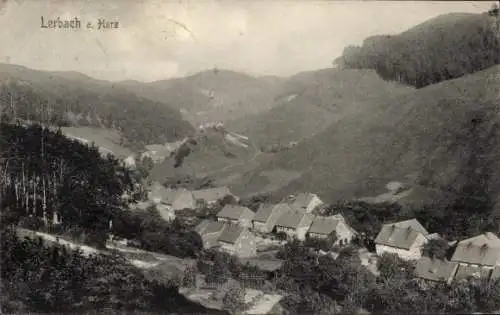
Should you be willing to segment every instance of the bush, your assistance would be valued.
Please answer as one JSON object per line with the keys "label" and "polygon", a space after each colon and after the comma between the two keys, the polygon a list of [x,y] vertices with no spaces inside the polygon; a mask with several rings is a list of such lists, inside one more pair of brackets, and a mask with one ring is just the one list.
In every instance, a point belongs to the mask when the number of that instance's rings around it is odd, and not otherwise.
{"label": "bush", "polygon": [[239,313],[244,308],[245,296],[245,291],[242,287],[238,282],[233,280],[228,282],[226,287],[224,288],[225,292],[223,299],[222,298],[223,309],[233,314]]}
{"label": "bush", "polygon": [[431,258],[444,259],[446,258],[448,252],[449,246],[447,241],[443,239],[432,239],[427,242],[423,247],[423,255]]}
{"label": "bush", "polygon": [[25,239],[20,241],[14,230],[6,229],[1,231],[1,258],[2,312],[23,313],[34,312],[59,312],[70,313],[107,308],[115,312],[130,310],[157,311],[178,311],[182,303],[187,304],[174,286],[167,286],[147,279],[141,271],[127,263],[123,257],[110,255],[95,255],[88,257],[83,256],[80,251],[71,251],[62,246],[47,247],[39,240]]}

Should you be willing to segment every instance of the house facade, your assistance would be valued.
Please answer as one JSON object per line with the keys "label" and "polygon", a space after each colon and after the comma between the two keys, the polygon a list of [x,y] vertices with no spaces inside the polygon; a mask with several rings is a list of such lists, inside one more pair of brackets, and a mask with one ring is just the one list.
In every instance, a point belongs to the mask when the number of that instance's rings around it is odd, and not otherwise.
{"label": "house facade", "polygon": [[283,203],[275,205],[262,205],[255,214],[255,215],[252,221],[252,227],[257,231],[263,233],[269,233],[272,231],[278,220],[284,213],[292,211],[289,205]]}
{"label": "house facade", "polygon": [[240,226],[230,225],[226,225],[218,239],[218,244],[221,250],[230,254],[236,256],[240,258],[246,258],[255,257],[257,253],[256,239],[254,234],[252,233],[246,228]]}
{"label": "house facade", "polygon": [[380,256],[385,253],[396,254],[402,259],[407,260],[419,260],[422,256],[422,247],[428,242],[427,235],[430,235],[417,220],[413,219],[395,223],[383,225],[375,240],[376,253]]}
{"label": "house facade", "polygon": [[340,245],[340,246],[349,244],[353,239],[357,233],[354,229],[353,229],[347,224],[342,216],[337,215],[329,217],[317,216],[315,217],[311,226],[308,231],[308,236],[311,237],[321,239],[325,239],[333,235],[337,236],[334,245]]}
{"label": "house facade", "polygon": [[195,209],[196,207],[196,201],[193,194],[188,190],[184,188],[182,189],[175,190],[171,190],[172,197],[167,200],[167,201],[170,205],[174,211],[177,211],[185,209]]}
{"label": "house facade", "polygon": [[254,217],[255,213],[251,210],[249,208],[237,205],[226,205],[217,215],[217,220],[220,222],[230,223],[233,224],[248,228],[252,226],[252,220]]}
{"label": "house facade", "polygon": [[451,259],[450,260],[459,264],[459,274],[457,271],[457,280],[463,279],[471,276],[474,277],[485,278],[487,273],[491,273],[497,266],[500,266],[500,239],[495,234],[488,232],[468,239],[463,240],[458,243]]}
{"label": "house facade", "polygon": [[306,213],[310,213],[317,207],[323,204],[322,200],[315,194],[309,193],[299,193],[294,199],[293,203],[291,204],[293,208],[305,211]]}
{"label": "house facade", "polygon": [[300,240],[305,240],[308,231],[313,221],[313,215],[300,211],[295,210],[286,212],[280,216],[276,223],[275,228],[276,232],[283,232],[288,235],[289,238],[296,238]]}

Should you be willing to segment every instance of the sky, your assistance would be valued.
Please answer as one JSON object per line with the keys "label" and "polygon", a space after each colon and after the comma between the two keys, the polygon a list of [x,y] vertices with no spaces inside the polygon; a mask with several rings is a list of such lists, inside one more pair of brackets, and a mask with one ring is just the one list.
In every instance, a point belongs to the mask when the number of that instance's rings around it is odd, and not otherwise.
{"label": "sky", "polygon": [[[114,81],[135,80],[146,82],[189,75],[205,70],[215,68],[244,72],[253,75],[269,75],[288,76],[303,71],[328,68],[347,45],[359,45],[366,37],[383,34],[396,34],[436,16],[452,12],[480,13],[488,10],[493,2],[377,1],[327,1],[293,0],[282,1],[246,0],[74,0],[0,0],[0,62],[23,65],[34,69],[58,71],[77,71],[96,78]],[[76,17],[82,21],[82,29],[47,29],[41,27],[41,15],[45,21],[59,17],[63,19],[72,19]],[[101,30],[95,28],[99,18],[118,22],[118,28]],[[87,22],[93,22],[94,29],[86,29]]]}

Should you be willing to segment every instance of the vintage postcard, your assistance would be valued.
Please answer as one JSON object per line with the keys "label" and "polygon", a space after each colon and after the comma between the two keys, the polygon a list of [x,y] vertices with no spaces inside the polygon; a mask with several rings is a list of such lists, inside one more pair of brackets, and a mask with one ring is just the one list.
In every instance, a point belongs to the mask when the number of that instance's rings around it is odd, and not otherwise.
{"label": "vintage postcard", "polygon": [[0,0],[0,233],[1,251],[0,314],[285,314],[432,314],[491,313],[500,311],[500,1],[337,1],[279,0],[272,1],[186,0]]}

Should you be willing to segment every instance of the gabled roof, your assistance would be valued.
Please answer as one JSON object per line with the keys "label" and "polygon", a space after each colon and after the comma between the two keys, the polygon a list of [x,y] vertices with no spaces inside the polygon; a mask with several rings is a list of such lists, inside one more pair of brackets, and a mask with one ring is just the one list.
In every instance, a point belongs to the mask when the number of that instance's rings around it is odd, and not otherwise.
{"label": "gabled roof", "polygon": [[339,223],[342,222],[340,219],[331,217],[316,216],[308,232],[311,233],[326,235],[329,235],[335,231]]}
{"label": "gabled roof", "polygon": [[302,209],[306,208],[314,197],[318,197],[314,194],[310,193],[299,193],[295,198],[293,204],[292,202],[292,206],[297,208]]}
{"label": "gabled roof", "polygon": [[490,278],[490,276],[491,270],[479,267],[476,267],[468,265],[459,265],[458,268],[457,272],[455,276],[455,280],[459,281],[460,280],[465,280],[471,277],[479,279],[486,279]]}
{"label": "gabled roof", "polygon": [[292,210],[289,205],[282,203],[275,205],[271,205],[263,204],[260,206],[253,219],[253,221],[263,222],[264,223],[268,221],[270,217],[274,214],[282,214],[288,211]]}
{"label": "gabled roof", "polygon": [[423,257],[416,263],[415,273],[417,277],[429,280],[436,281],[441,281],[445,282],[453,276],[453,274],[456,270],[458,263],[445,260],[433,259],[427,257]]}
{"label": "gabled roof", "polygon": [[254,213],[249,208],[237,205],[227,205],[223,207],[223,208],[217,215],[217,217],[230,219],[233,220],[239,220],[244,217],[249,218],[253,217]]}
{"label": "gabled roof", "polygon": [[288,211],[281,215],[279,219],[277,221],[276,226],[281,226],[283,227],[297,229],[300,223],[304,217],[306,217],[312,221],[313,217],[313,215],[301,211],[293,210],[292,211]]}
{"label": "gabled roof", "polygon": [[194,228],[195,232],[197,232],[199,235],[203,235],[212,233],[216,233],[221,232],[225,225],[223,222],[213,221],[205,219]]}
{"label": "gabled roof", "polygon": [[488,232],[459,242],[456,248],[451,260],[464,263],[475,264],[493,266],[500,262],[500,239],[493,233]]}
{"label": "gabled roof", "polygon": [[219,200],[229,195],[233,195],[230,191],[228,187],[224,186],[219,187],[211,188],[200,190],[196,190],[192,192],[195,198],[195,199],[204,200],[209,202],[210,201]]}
{"label": "gabled roof", "polygon": [[244,232],[245,228],[242,227],[237,225],[226,224],[222,233],[218,239],[218,241],[224,242],[226,243],[235,244],[236,242],[242,234]]}
{"label": "gabled roof", "polygon": [[419,235],[428,236],[428,233],[422,225],[415,219],[410,219],[412,220],[408,220],[390,224],[386,224],[382,226],[381,230],[375,239],[375,243],[388,246],[404,249],[408,249],[412,246]]}

